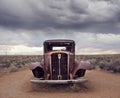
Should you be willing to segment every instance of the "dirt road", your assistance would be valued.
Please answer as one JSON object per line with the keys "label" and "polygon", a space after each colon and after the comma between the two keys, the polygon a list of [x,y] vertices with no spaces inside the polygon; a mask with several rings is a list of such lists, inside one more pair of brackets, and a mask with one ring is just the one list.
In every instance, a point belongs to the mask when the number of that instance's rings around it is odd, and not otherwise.
{"label": "dirt road", "polygon": [[113,74],[109,72],[101,71],[94,71],[96,70],[88,71],[86,75],[86,76],[89,80],[90,81],[84,84],[77,85],[77,88],[73,88],[73,86],[69,85],[47,85],[33,84],[29,81],[33,76],[30,70],[26,69],[21,71],[12,73],[5,75],[0,76],[0,98],[63,98],[61,97],[68,98],[120,98],[120,74]]}

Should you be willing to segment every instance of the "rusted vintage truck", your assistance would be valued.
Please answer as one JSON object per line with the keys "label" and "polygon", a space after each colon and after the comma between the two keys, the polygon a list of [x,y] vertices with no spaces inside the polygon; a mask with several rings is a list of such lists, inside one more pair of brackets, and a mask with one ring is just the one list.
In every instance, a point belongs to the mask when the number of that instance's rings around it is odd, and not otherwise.
{"label": "rusted vintage truck", "polygon": [[43,60],[40,62],[32,62],[29,67],[30,67],[35,78],[32,80],[31,81],[31,82],[38,83],[58,84],[73,83],[78,83],[85,82],[88,80],[80,77],[84,77],[86,70],[91,68],[90,62],[86,61],[84,61],[78,62],[75,58],[75,42],[72,40],[47,40],[45,41],[44,42],[44,53]]}

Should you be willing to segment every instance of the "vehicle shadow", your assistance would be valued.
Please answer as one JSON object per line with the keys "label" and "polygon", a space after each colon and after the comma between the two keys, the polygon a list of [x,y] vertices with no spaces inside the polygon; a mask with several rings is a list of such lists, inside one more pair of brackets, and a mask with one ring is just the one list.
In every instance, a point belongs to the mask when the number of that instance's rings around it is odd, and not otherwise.
{"label": "vehicle shadow", "polygon": [[88,83],[73,84],[39,84],[31,83],[30,88],[30,90],[28,91],[33,92],[52,92],[50,93],[59,92],[89,92],[93,90],[90,84],[90,82],[86,82]]}

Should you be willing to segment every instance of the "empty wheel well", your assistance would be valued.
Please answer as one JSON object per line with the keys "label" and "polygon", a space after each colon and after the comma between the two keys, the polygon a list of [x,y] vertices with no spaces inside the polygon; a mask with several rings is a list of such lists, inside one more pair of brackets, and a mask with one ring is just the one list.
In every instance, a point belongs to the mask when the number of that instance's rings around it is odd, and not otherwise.
{"label": "empty wheel well", "polygon": [[76,72],[75,76],[79,77],[83,77],[85,75],[86,69],[80,69]]}
{"label": "empty wheel well", "polygon": [[37,67],[33,70],[32,71],[35,77],[40,78],[44,77],[44,71],[41,67]]}

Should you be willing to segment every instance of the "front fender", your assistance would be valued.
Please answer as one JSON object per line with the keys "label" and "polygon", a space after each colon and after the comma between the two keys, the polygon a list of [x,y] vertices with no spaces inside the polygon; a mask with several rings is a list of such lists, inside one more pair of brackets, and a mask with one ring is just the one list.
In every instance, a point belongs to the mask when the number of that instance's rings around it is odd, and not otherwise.
{"label": "front fender", "polygon": [[84,69],[88,70],[91,69],[92,66],[91,65],[89,61],[80,61],[82,62],[78,63],[78,69]]}
{"label": "front fender", "polygon": [[33,70],[38,67],[42,68],[42,67],[40,63],[41,62],[31,62],[29,65],[30,70]]}
{"label": "front fender", "polygon": [[29,66],[32,71],[33,75],[38,78],[43,78],[44,76],[44,70],[41,64],[39,63],[41,62],[32,62],[32,64],[31,62]]}
{"label": "front fender", "polygon": [[77,62],[74,69],[73,74],[74,77],[75,75],[76,74],[78,70],[82,69],[87,70],[91,69],[92,67],[89,61],[80,61],[82,62]]}

